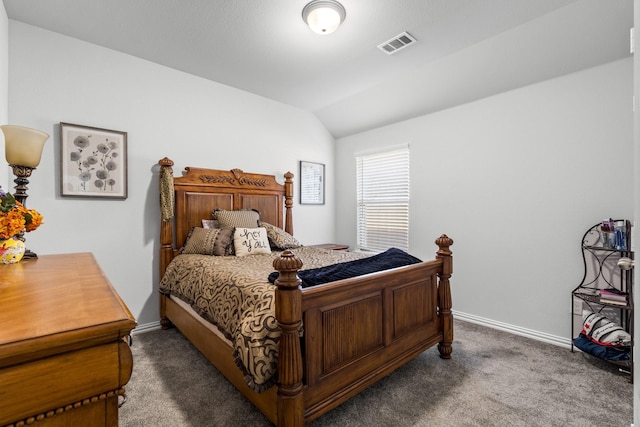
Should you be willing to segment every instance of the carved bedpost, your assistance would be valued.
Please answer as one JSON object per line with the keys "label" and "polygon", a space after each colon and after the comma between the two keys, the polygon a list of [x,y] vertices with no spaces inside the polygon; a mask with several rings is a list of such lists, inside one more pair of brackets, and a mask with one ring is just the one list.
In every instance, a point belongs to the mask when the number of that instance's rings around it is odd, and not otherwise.
{"label": "carved bedpost", "polygon": [[[159,279],[162,278],[173,255],[173,211],[174,207],[173,178],[173,172],[172,167],[175,162],[166,157],[158,161],[160,168],[160,173],[159,184],[161,212],[160,239]],[[160,295],[160,308],[161,324],[163,328],[167,328],[171,325],[165,314],[165,299],[164,295]]]}
{"label": "carved bedpost", "polygon": [[285,250],[280,257],[276,258],[273,263],[274,268],[279,271],[279,277],[275,282],[276,288],[276,308],[275,313],[281,332],[279,343],[278,367],[277,422],[278,427],[300,427],[304,425],[304,407],[302,378],[303,370],[299,331],[302,321],[302,295],[300,287],[301,280],[297,277],[297,272],[302,266],[302,261],[289,250]]}
{"label": "carved bedpost", "polygon": [[451,309],[452,303],[450,285],[449,279],[452,274],[452,253],[449,247],[453,244],[453,240],[443,233],[435,242],[439,247],[435,257],[443,261],[442,271],[438,273],[439,279],[438,291],[440,326],[443,336],[443,340],[438,344],[438,348],[441,358],[447,359],[451,358],[453,337],[453,318]]}
{"label": "carved bedpost", "polygon": [[293,198],[293,183],[294,173],[288,172],[284,174],[285,180],[285,231],[292,235],[293,235],[293,222],[292,218]]}

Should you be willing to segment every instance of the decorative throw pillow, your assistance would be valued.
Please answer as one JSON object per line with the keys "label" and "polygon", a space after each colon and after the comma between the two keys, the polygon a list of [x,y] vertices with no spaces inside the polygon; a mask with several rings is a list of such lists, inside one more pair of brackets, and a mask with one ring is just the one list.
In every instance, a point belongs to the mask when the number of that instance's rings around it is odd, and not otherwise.
{"label": "decorative throw pillow", "polygon": [[257,228],[236,228],[234,235],[234,247],[236,256],[244,256],[258,254],[267,254],[271,253],[268,239],[266,229],[262,227]]}
{"label": "decorative throw pillow", "polygon": [[294,249],[300,247],[301,245],[295,237],[278,227],[268,223],[262,221],[261,225],[266,229],[269,242],[272,248],[279,249]]}
{"label": "decorative throw pillow", "polygon": [[235,255],[233,238],[234,234],[234,228],[214,229],[207,229],[199,227],[193,227],[190,231],[185,242],[184,246],[180,249],[179,253],[184,254],[196,254],[222,256],[226,256]]}
{"label": "decorative throw pillow", "polygon": [[581,333],[594,342],[601,345],[610,346],[622,346],[631,344],[631,335],[620,326],[603,315],[599,313],[594,313],[588,310],[583,310],[582,314],[583,320],[583,329]]}
{"label": "decorative throw pillow", "polygon": [[260,226],[260,216],[258,211],[254,210],[240,210],[232,211],[219,209],[213,210],[213,219],[217,220],[220,228],[229,228],[233,227],[250,228],[255,228]]}

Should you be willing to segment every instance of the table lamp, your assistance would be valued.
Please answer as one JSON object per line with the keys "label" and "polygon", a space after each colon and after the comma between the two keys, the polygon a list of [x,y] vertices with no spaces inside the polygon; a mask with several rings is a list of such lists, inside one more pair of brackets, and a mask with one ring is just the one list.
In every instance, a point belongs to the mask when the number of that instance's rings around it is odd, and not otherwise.
{"label": "table lamp", "polygon": [[[13,183],[16,183],[14,196],[16,200],[26,207],[26,200],[28,196],[26,191],[32,171],[39,165],[44,145],[49,136],[48,134],[37,130],[21,126],[7,125],[2,125],[0,128],[4,134],[5,142],[5,156],[8,163],[11,167],[16,178]],[[37,258],[36,254],[28,250],[22,258]],[[20,239],[24,241],[23,235]]]}

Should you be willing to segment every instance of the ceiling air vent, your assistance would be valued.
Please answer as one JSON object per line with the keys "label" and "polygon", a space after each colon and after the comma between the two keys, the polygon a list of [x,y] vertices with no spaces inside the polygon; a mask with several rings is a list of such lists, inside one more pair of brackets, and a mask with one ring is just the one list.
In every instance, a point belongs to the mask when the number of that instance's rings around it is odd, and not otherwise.
{"label": "ceiling air vent", "polygon": [[386,53],[390,55],[397,52],[402,49],[410,45],[415,43],[417,40],[407,32],[404,32],[391,39],[377,46],[381,50]]}

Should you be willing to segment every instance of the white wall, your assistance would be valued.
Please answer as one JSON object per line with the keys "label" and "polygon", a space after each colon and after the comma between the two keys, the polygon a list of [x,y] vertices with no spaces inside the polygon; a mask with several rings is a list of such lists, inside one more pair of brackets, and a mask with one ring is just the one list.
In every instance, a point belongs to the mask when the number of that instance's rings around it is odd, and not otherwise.
{"label": "white wall", "polygon": [[[8,54],[8,33],[9,29],[7,16],[3,3],[0,9],[0,125],[7,123],[8,117]],[[0,185],[6,191],[9,183],[4,179],[9,177],[8,167],[6,162],[0,161]],[[0,130],[0,153],[4,154],[4,135]]]}
{"label": "white wall", "polygon": [[[9,24],[9,122],[39,129],[53,135],[46,144],[41,164],[33,174],[30,180],[28,206],[44,214],[45,224],[27,236],[27,246],[39,254],[78,252],[92,252],[140,324],[158,321],[158,300],[156,292],[158,279],[159,200],[156,162],[165,156],[175,160],[174,174],[178,175],[186,165],[224,169],[240,168],[246,171],[282,175],[289,170],[297,174],[299,159],[327,164],[327,198],[325,206],[299,206],[297,196],[294,211],[294,225],[297,238],[308,244],[333,240],[334,230],[333,167],[334,141],[317,119],[309,113],[257,96],[71,38],[11,20]],[[59,121],[128,132],[128,168],[129,188],[127,200],[73,199],[59,196]]]}
{"label": "white wall", "polygon": [[425,259],[433,257],[436,248],[433,242],[442,232],[454,239],[453,307],[457,312],[538,333],[546,340],[570,343],[570,292],[580,281],[583,275],[580,241],[586,229],[605,218],[633,218],[633,175],[632,60],[626,59],[422,117],[342,139],[336,141],[336,178],[341,190],[338,196],[336,232],[341,242],[355,245],[355,188],[354,153],[375,147],[409,142],[411,154],[410,252]]}

